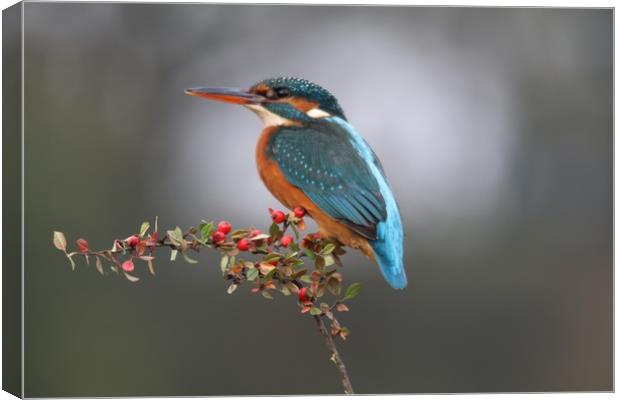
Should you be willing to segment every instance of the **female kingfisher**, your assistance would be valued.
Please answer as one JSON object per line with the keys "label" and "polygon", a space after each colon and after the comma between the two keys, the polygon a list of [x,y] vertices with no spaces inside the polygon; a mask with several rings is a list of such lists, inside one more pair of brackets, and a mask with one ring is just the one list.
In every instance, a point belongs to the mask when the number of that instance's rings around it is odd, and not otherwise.
{"label": "female kingfisher", "polygon": [[226,88],[201,87],[186,89],[187,94],[208,99],[243,105],[257,114],[265,124],[256,148],[256,160],[260,177],[270,192],[289,209],[300,206],[317,222],[320,234],[324,237],[337,240],[343,244],[361,250],[365,255],[379,264],[383,276],[394,289],[406,288],[407,280],[403,265],[403,227],[397,204],[379,160],[368,144],[348,122],[335,97],[317,84],[298,78],[284,77],[264,80],[245,90]]}

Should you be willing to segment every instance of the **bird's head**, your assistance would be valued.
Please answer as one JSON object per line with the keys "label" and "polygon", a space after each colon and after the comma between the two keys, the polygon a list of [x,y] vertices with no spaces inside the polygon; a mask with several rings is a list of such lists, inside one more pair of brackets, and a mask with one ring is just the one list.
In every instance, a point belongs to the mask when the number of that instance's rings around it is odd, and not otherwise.
{"label": "bird's head", "polygon": [[342,110],[334,96],[322,87],[304,79],[288,77],[266,79],[259,82],[248,89],[238,89],[215,87],[199,87],[186,89],[186,94],[208,99],[243,105],[255,112],[267,126],[280,125],[300,125],[313,120],[332,116],[346,119]]}

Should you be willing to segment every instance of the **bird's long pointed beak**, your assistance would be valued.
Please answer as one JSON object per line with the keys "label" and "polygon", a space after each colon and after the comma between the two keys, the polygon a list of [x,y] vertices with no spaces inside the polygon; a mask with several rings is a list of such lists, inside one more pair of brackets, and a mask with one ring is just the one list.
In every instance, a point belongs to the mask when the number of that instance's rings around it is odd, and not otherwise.
{"label": "bird's long pointed beak", "polygon": [[245,90],[232,88],[212,87],[196,87],[184,90],[186,94],[202,98],[236,104],[258,104],[266,99],[262,96],[251,93]]}

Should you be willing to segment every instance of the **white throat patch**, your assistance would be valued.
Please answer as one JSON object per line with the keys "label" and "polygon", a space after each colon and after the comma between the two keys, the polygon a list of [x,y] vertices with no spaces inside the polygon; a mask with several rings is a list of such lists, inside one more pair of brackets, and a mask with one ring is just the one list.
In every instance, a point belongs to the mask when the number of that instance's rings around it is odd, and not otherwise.
{"label": "white throat patch", "polygon": [[328,117],[332,116],[328,113],[318,108],[314,108],[307,111],[306,114],[312,118],[322,118]]}
{"label": "white throat patch", "polygon": [[294,125],[294,121],[284,118],[268,110],[260,105],[256,104],[248,104],[244,106],[251,110],[258,115],[263,122],[265,127],[278,126],[287,126]]}

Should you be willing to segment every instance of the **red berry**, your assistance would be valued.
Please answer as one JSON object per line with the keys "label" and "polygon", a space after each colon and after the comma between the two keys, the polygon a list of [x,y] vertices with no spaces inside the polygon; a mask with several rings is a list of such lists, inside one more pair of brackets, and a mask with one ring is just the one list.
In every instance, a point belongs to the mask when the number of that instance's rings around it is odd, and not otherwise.
{"label": "red berry", "polygon": [[293,241],[293,240],[292,236],[286,235],[287,236],[283,236],[280,240],[280,244],[284,247],[288,247]]}
{"label": "red berry", "polygon": [[251,245],[251,241],[245,237],[237,242],[237,248],[242,251],[248,251]]}
{"label": "red berry", "polygon": [[227,221],[222,221],[218,223],[217,230],[225,235],[229,233],[231,230],[231,224]]}
{"label": "red berry", "polygon": [[275,222],[277,224],[283,223],[286,219],[286,215],[281,211],[279,210],[277,210],[273,212],[271,216],[274,223]]}
{"label": "red berry", "polygon": [[88,242],[84,239],[81,238],[77,240],[76,243],[78,247],[80,252],[85,253],[89,251],[89,246]]}
{"label": "red berry", "polygon": [[310,299],[307,295],[307,288],[304,287],[300,289],[298,293],[298,298],[300,302],[304,303],[310,301]]}
{"label": "red berry", "polygon": [[219,231],[217,231],[212,233],[212,240],[214,244],[219,244],[223,243],[226,239],[226,235],[223,233]]}
{"label": "red berry", "polygon": [[303,218],[306,214],[306,210],[304,208],[300,207],[295,207],[293,211],[294,211],[294,213],[295,217],[299,218]]}
{"label": "red berry", "polygon": [[262,231],[258,229],[254,229],[250,231],[249,235],[250,237],[254,237],[262,234]]}
{"label": "red berry", "polygon": [[136,247],[139,242],[139,237],[136,235],[134,235],[126,239],[126,243],[131,247]]}
{"label": "red berry", "polygon": [[132,259],[126,260],[128,261],[123,262],[121,266],[124,271],[129,272],[133,271],[135,267],[133,262]]}

